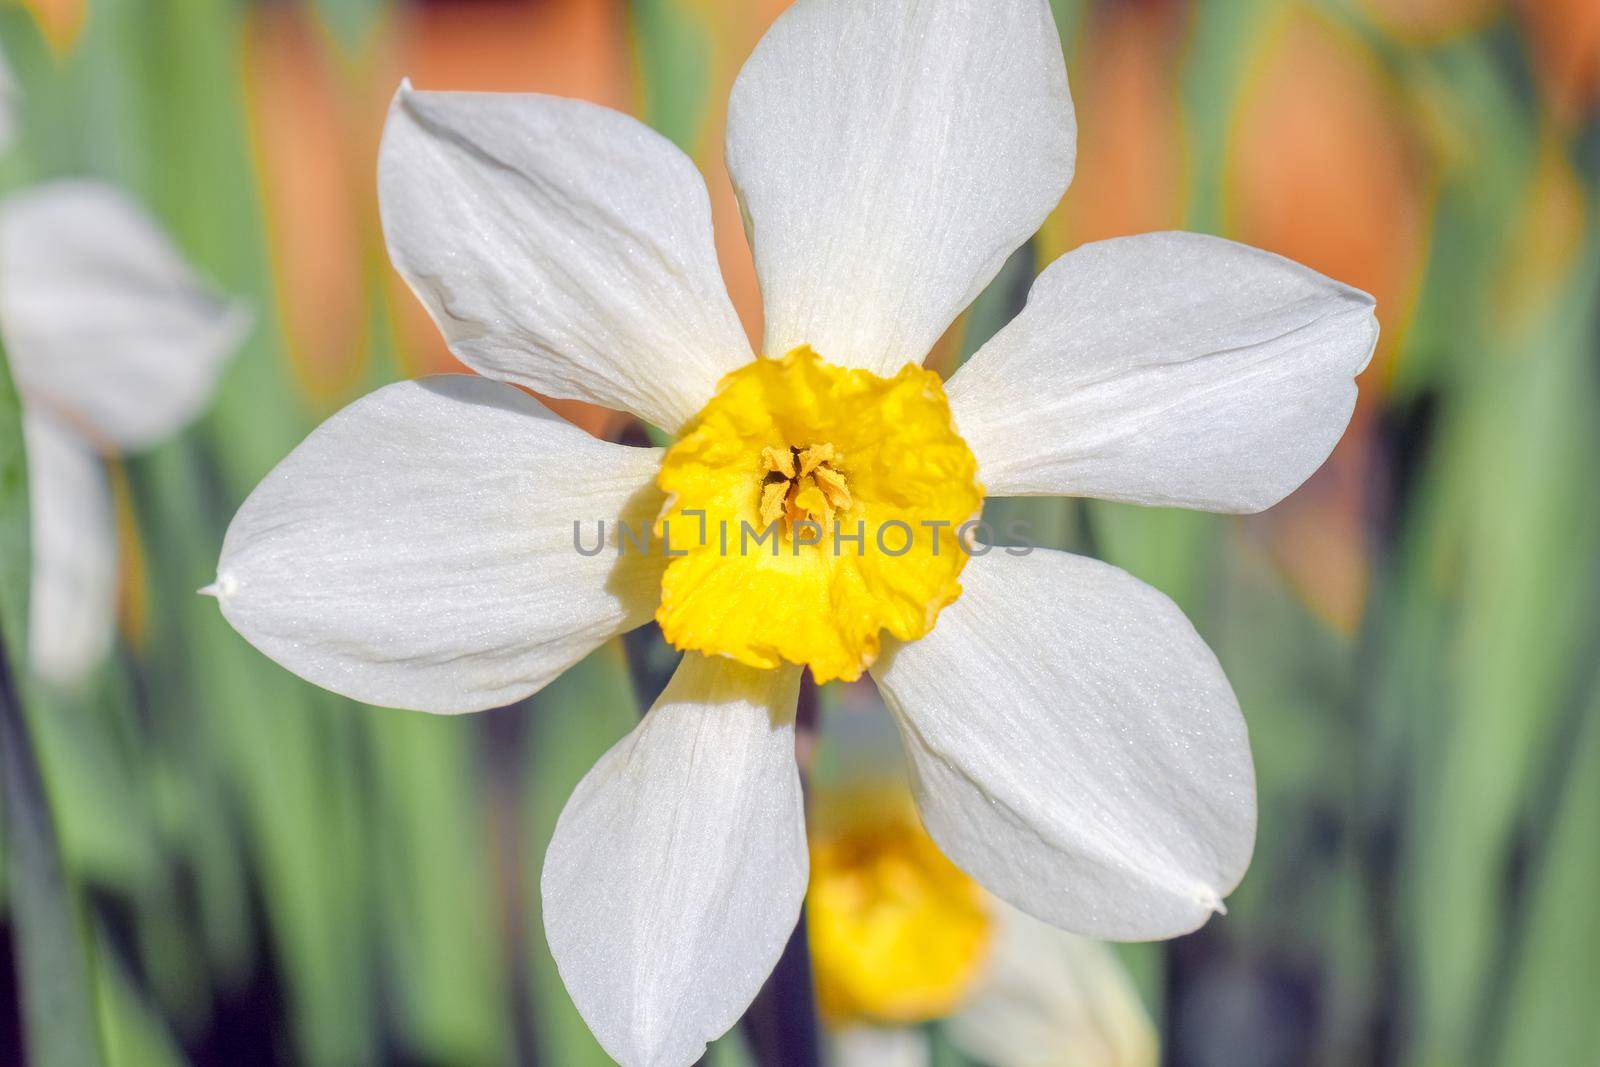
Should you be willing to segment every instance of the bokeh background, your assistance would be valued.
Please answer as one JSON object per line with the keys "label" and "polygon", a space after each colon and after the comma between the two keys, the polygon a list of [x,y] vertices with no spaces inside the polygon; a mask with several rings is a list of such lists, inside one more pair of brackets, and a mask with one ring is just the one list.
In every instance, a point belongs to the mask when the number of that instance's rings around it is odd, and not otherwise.
{"label": "bokeh background", "polygon": [[[990,509],[1030,521],[1035,542],[1102,556],[1177,599],[1224,662],[1249,722],[1262,799],[1258,852],[1226,915],[1177,942],[1118,947],[1172,1064],[1600,1064],[1600,2],[1586,0],[1056,0],[1080,125],[1078,174],[1062,207],[941,342],[933,362],[949,371],[1017,310],[1037,269],[1083,240],[1171,227],[1218,233],[1283,253],[1376,295],[1384,334],[1348,434],[1324,469],[1271,513],[1242,519],[1071,501],[996,502]],[[725,277],[757,337],[760,304],[720,151],[724,99],[741,62],[784,0],[5,0],[0,41],[13,75],[18,141],[0,162],[0,191],[68,175],[96,175],[132,191],[215,283],[253,305],[257,324],[205,417],[174,441],[112,465],[122,562],[116,649],[83,686],[45,686],[11,655],[22,718],[3,738],[12,775],[34,755],[41,775],[8,783],[0,953],[0,1064],[70,1047],[115,1065],[606,1063],[563,993],[541,933],[537,870],[559,809],[575,782],[656,695],[672,658],[650,629],[599,652],[524,705],[456,720],[364,708],[301,683],[247,646],[194,590],[210,581],[224,526],[244,495],[322,418],[379,383],[455,367],[424,314],[389,268],[377,223],[374,164],[384,109],[402,74],[424,89],[534,90],[586,98],[639,115],[690,153],[709,177]],[[714,1065],[810,1063],[825,1055],[799,950],[739,1027],[708,1053]],[[845,724],[877,702],[867,684],[817,693],[817,775],[824,779]],[[589,431],[625,441],[643,433],[619,417],[562,404]],[[967,1062],[931,1023],[935,1063]],[[27,563],[9,538],[1,570],[13,578]]]}

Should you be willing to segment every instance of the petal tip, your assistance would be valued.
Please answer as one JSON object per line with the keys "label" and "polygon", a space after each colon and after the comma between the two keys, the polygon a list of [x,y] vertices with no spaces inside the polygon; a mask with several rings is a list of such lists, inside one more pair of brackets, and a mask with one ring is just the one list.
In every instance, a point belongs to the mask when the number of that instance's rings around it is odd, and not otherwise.
{"label": "petal tip", "polygon": [[236,577],[231,574],[220,573],[215,581],[197,590],[197,595],[208,596],[221,602],[225,601],[237,591],[238,585]]}
{"label": "petal tip", "polygon": [[1202,903],[1212,912],[1218,915],[1225,916],[1228,914],[1228,910],[1223,900],[1214,893],[1209,893],[1202,898]]}
{"label": "petal tip", "polygon": [[1376,313],[1376,302],[1369,296],[1365,308],[1364,323],[1366,327],[1365,354],[1355,373],[1358,376],[1366,370],[1371,363],[1376,351],[1381,334],[1381,324]]}
{"label": "petal tip", "polygon": [[405,106],[407,100],[417,93],[410,78],[402,77],[390,101],[389,110],[391,114],[395,111]]}

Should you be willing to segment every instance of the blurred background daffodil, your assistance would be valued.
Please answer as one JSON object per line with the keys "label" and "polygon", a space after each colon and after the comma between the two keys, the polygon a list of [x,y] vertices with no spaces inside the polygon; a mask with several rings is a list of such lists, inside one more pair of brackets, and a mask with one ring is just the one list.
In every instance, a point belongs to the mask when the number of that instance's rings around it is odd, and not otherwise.
{"label": "blurred background daffodil", "polygon": [[946,859],[921,826],[905,785],[886,778],[876,784],[858,783],[813,795],[811,818],[811,884],[806,903],[807,932],[819,1007],[837,1063],[850,1067],[890,1064],[920,1067],[934,1062],[934,1042],[941,1041],[992,1067],[1151,1067],[1158,1062],[1156,1031],[1130,979],[1109,946],[1052,928],[993,897]]}

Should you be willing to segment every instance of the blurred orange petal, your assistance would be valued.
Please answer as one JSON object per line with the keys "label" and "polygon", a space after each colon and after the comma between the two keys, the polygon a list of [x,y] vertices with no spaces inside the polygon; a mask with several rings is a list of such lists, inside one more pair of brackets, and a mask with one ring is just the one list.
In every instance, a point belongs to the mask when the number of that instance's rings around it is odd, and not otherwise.
{"label": "blurred orange petal", "polygon": [[630,91],[623,5],[609,0],[475,0],[471,2],[411,4],[402,8],[398,24],[397,56],[404,73],[421,89],[489,91],[542,92],[583,99],[629,111]]}
{"label": "blurred orange petal", "polygon": [[1079,128],[1076,175],[1063,203],[1046,223],[1041,236],[1041,258],[1045,264],[1079,244],[1109,237],[1174,228],[1180,224],[1183,212],[1184,151],[1178,80],[1188,9],[1168,0],[1103,7],[1088,19],[1081,54],[1085,57],[1082,70],[1075,72],[1072,84]]}
{"label": "blurred orange petal", "polygon": [[1370,407],[1392,374],[1392,357],[1416,299],[1429,241],[1434,179],[1423,141],[1405,106],[1361,41],[1333,24],[1296,8],[1271,35],[1236,115],[1226,174],[1226,208],[1231,236],[1289,257],[1374,295],[1383,335],[1373,369],[1364,375],[1357,417],[1327,465],[1286,502],[1249,523],[1315,613],[1347,632],[1360,618],[1370,574],[1365,541]]}
{"label": "blurred orange petal", "polygon": [[351,143],[350,87],[339,79],[331,44],[306,7],[294,4],[255,5],[246,23],[243,67],[280,322],[295,376],[315,405],[328,406],[344,398],[359,377],[364,341],[362,231],[370,218],[370,171]]}
{"label": "blurred orange petal", "polygon": [[695,11],[705,20],[713,42],[713,77],[708,89],[709,114],[702,130],[702,140],[693,153],[706,178],[711,200],[718,258],[729,293],[754,347],[759,351],[763,330],[763,315],[759,284],[744,228],[744,221],[724,159],[724,135],[727,99],[743,63],[774,19],[789,6],[789,0],[698,0],[686,9]]}
{"label": "blurred orange petal", "polygon": [[1321,18],[1296,12],[1274,34],[1241,103],[1230,142],[1226,182],[1226,209],[1231,237],[1280,253],[1374,295],[1384,336],[1368,382],[1382,384],[1389,379],[1388,360],[1414,306],[1429,241],[1434,179],[1421,137],[1405,105],[1359,40]]}
{"label": "blurred orange petal", "polygon": [[22,6],[30,12],[50,46],[59,55],[70,50],[81,32],[87,16],[87,0],[22,0]]}
{"label": "blurred orange petal", "polygon": [[1526,26],[1534,54],[1536,75],[1548,100],[1560,119],[1574,122],[1600,102],[1600,0],[1519,0],[1519,9]]}

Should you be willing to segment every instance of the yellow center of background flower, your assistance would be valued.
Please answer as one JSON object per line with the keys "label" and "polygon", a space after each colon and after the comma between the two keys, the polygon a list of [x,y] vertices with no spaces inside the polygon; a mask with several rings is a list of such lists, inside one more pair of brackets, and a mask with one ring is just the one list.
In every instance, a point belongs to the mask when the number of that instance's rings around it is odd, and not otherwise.
{"label": "yellow center of background flower", "polygon": [[960,526],[977,515],[983,501],[972,453],[955,431],[941,381],[935,373],[909,364],[891,379],[825,363],[807,347],[779,359],[761,358],[725,377],[716,394],[665,456],[658,482],[669,500],[655,531],[677,554],[664,571],[658,621],[667,640],[680,649],[730,657],[753,667],[774,668],[784,661],[809,666],[817,682],[855,679],[879,656],[881,631],[909,641],[929,632],[940,610],[960,593],[958,576],[967,559],[957,540]]}
{"label": "yellow center of background flower", "polygon": [[852,802],[853,813],[835,819],[815,818],[811,846],[811,881],[807,905],[808,932],[820,1011],[829,1025],[874,1024],[907,1025],[946,1016],[959,1005],[982,970],[992,936],[983,890],[939,852],[907,805],[879,801]]}

